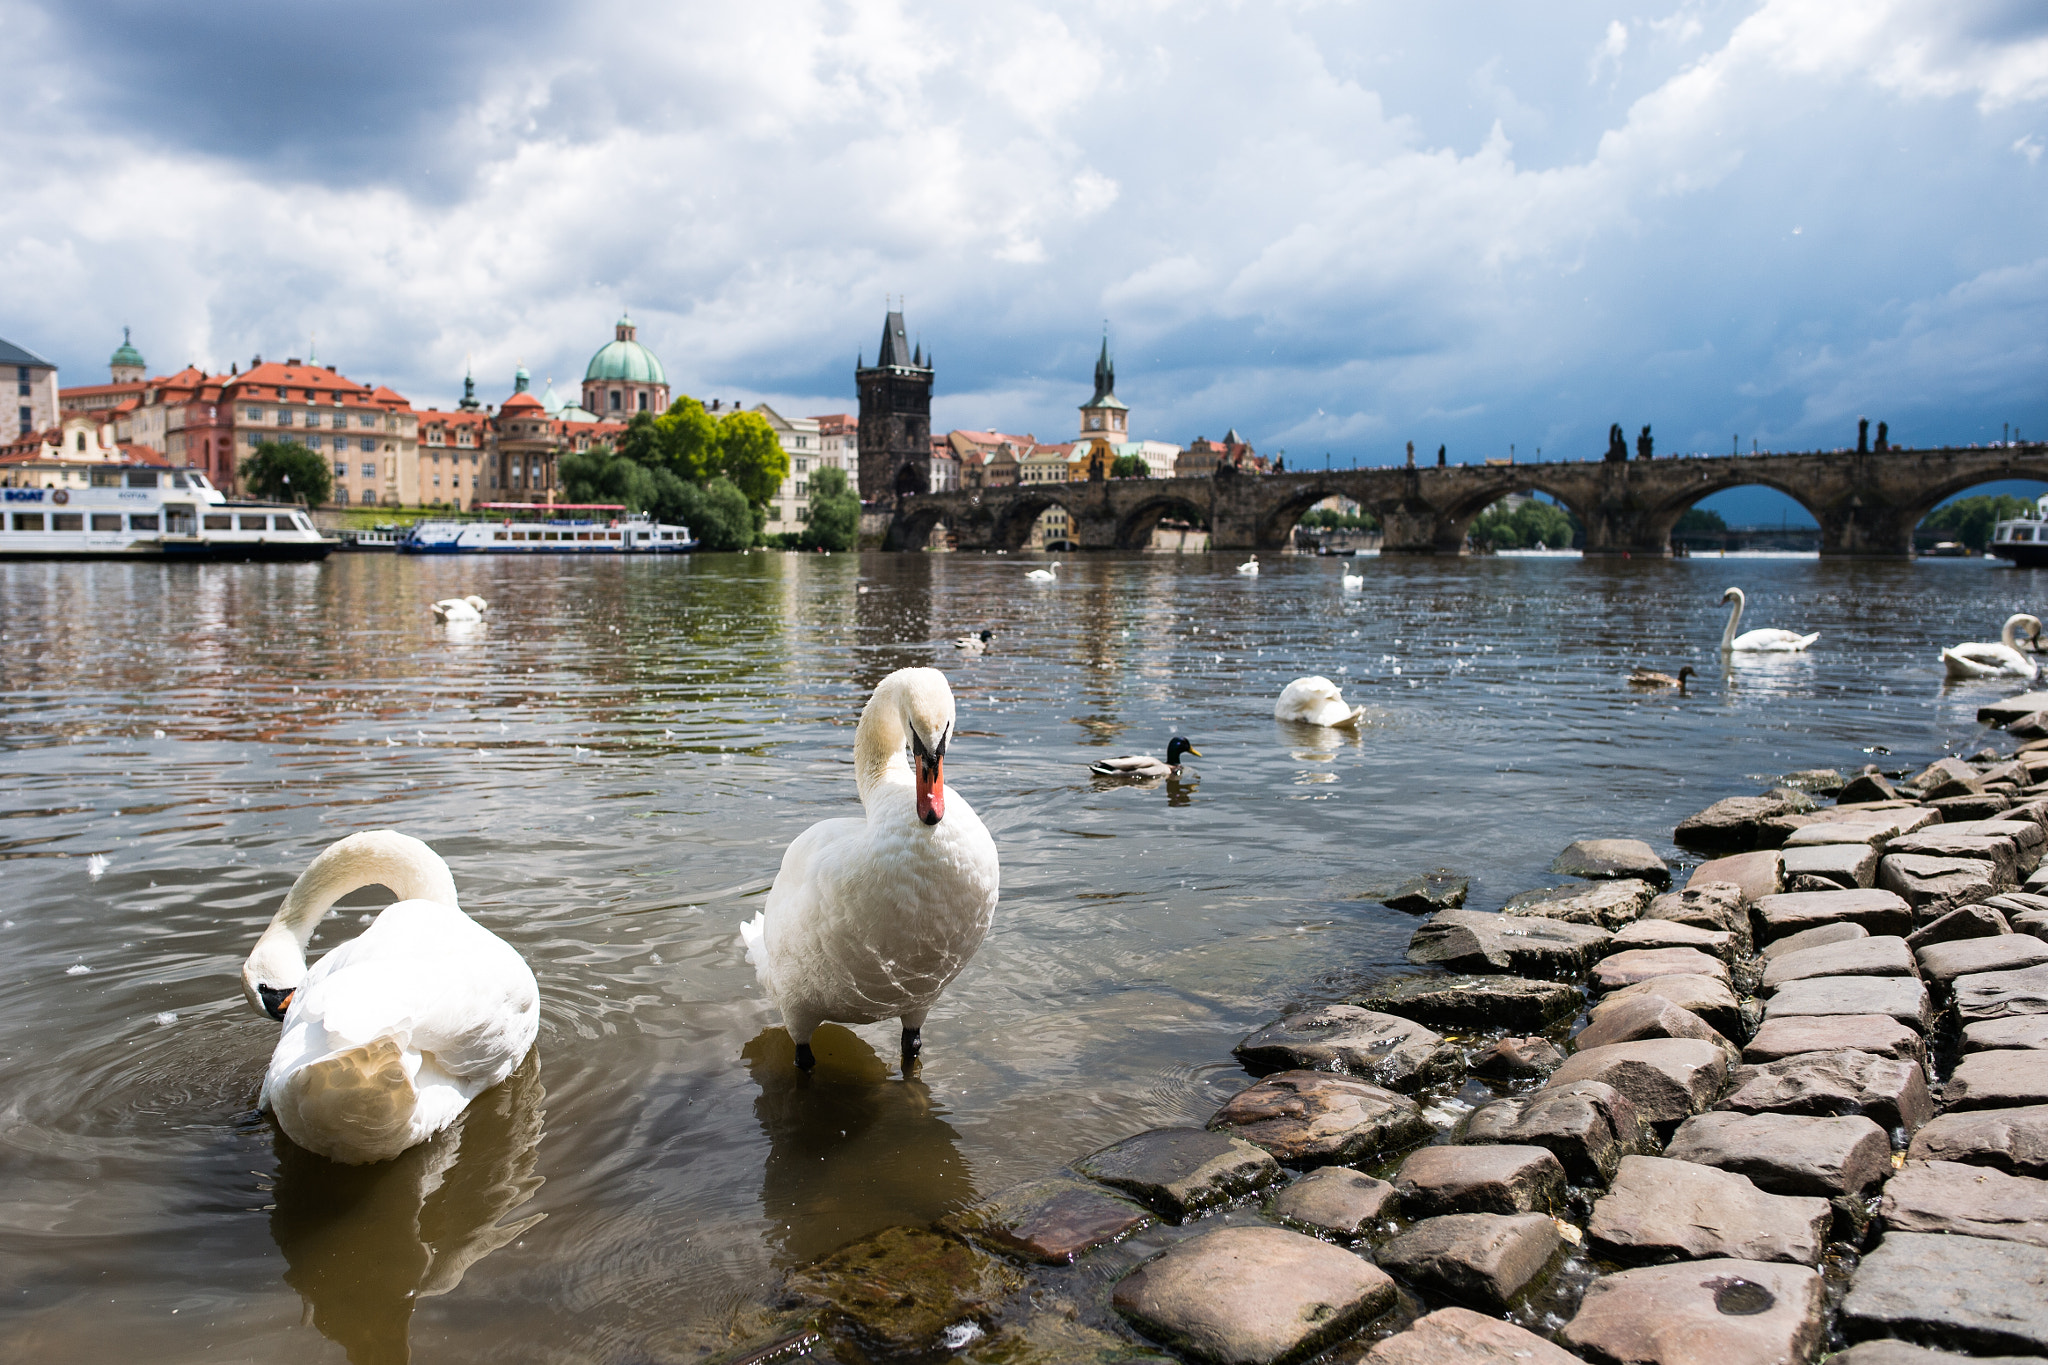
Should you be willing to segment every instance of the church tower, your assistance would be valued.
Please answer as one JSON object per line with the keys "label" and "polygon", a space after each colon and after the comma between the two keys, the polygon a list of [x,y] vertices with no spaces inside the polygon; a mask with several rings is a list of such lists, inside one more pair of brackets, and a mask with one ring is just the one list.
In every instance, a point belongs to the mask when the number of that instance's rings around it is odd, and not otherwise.
{"label": "church tower", "polygon": [[930,357],[910,347],[901,310],[888,311],[876,364],[869,367],[857,361],[856,378],[859,400],[858,453],[858,489],[862,503],[895,503],[899,497],[928,491],[930,460],[930,399],[935,373]]}
{"label": "church tower", "polygon": [[1114,363],[1108,349],[1106,332],[1095,368],[1095,391],[1089,402],[1081,406],[1081,428],[1078,439],[1083,441],[1102,440],[1116,445],[1128,441],[1128,409],[1114,394]]}

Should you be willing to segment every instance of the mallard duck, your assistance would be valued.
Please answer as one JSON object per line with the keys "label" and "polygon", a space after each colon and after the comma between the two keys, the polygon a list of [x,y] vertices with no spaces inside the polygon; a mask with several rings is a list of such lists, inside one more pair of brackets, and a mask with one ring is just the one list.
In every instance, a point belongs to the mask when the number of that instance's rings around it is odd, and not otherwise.
{"label": "mallard duck", "polygon": [[1180,776],[1184,773],[1181,761],[1182,755],[1202,756],[1184,736],[1174,736],[1169,740],[1164,761],[1145,755],[1132,755],[1100,760],[1090,765],[1090,773],[1101,777],[1147,779]]}
{"label": "mallard duck", "polygon": [[981,654],[986,650],[994,632],[989,629],[983,629],[978,634],[971,634],[958,637],[953,642],[955,648],[970,654]]}
{"label": "mallard duck", "polygon": [[1690,666],[1682,666],[1676,676],[1642,667],[1633,668],[1627,680],[1631,686],[1651,688],[1675,687],[1683,693],[1687,679],[1695,675],[1695,670]]}

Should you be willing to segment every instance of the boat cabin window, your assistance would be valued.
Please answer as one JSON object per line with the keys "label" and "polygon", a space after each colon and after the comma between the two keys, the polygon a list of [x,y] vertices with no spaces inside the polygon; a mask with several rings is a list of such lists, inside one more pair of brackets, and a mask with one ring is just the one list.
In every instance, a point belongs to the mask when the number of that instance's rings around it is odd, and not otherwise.
{"label": "boat cabin window", "polygon": [[45,529],[45,514],[37,512],[35,513],[16,513],[12,515],[11,526],[14,531],[33,531],[40,532]]}
{"label": "boat cabin window", "polygon": [[66,531],[82,531],[84,518],[83,513],[57,513],[52,515],[52,530],[61,532]]}
{"label": "boat cabin window", "polygon": [[2031,542],[2035,536],[2032,528],[2011,528],[2011,539],[2015,541]]}
{"label": "boat cabin window", "polygon": [[122,487],[122,471],[118,469],[109,470],[95,469],[90,472],[90,487]]}
{"label": "boat cabin window", "polygon": [[107,514],[99,513],[93,513],[91,520],[91,529],[96,532],[117,532],[122,530],[122,515],[118,513]]}
{"label": "boat cabin window", "polygon": [[239,529],[244,532],[253,531],[262,531],[268,529],[268,517],[260,515],[242,515],[239,519]]}
{"label": "boat cabin window", "polygon": [[210,531],[233,529],[233,517],[226,515],[209,514],[204,518],[205,528]]}
{"label": "boat cabin window", "polygon": [[195,509],[190,505],[172,505],[166,507],[165,511],[168,518],[167,530],[175,535],[195,535]]}
{"label": "boat cabin window", "polygon": [[302,513],[292,513],[292,523],[296,528],[305,531],[313,531],[313,527]]}
{"label": "boat cabin window", "polygon": [[129,529],[136,531],[159,531],[159,515],[153,514],[129,514]]}
{"label": "boat cabin window", "polygon": [[159,474],[157,470],[126,470],[126,486],[130,488],[153,488],[159,486]]}

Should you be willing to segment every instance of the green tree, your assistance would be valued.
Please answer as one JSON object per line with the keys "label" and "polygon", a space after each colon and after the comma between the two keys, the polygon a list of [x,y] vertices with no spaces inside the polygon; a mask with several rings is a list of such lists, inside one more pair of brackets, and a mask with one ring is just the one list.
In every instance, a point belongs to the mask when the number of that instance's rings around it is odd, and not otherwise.
{"label": "green tree", "polygon": [[332,471],[325,458],[296,442],[265,442],[257,447],[253,454],[239,465],[239,476],[245,489],[254,497],[286,502],[304,501],[309,505],[325,505],[332,493]]}
{"label": "green tree", "polygon": [[703,548],[709,550],[744,550],[752,544],[755,530],[753,512],[744,494],[729,480],[720,476],[703,485],[679,483],[679,504],[675,519],[688,526]]}
{"label": "green tree", "polygon": [[618,453],[644,467],[651,468],[659,467],[665,463],[661,446],[661,436],[656,417],[649,413],[641,412],[633,415],[619,441]]}
{"label": "green tree", "polygon": [[1475,545],[1493,549],[1514,549],[1533,548],[1539,543],[1551,549],[1567,548],[1574,543],[1578,525],[1563,508],[1531,498],[1509,510],[1503,502],[1490,506],[1471,522],[1468,535]]}
{"label": "green tree", "polygon": [[686,395],[674,399],[667,412],[657,419],[659,462],[680,478],[701,483],[720,473],[720,428],[717,419],[712,418],[700,402]]}
{"label": "green tree", "polygon": [[736,411],[718,424],[718,471],[742,492],[749,503],[763,508],[771,500],[790,471],[789,459],[774,430],[758,412]]}
{"label": "green tree", "polygon": [[828,468],[818,471],[809,482],[809,518],[797,540],[801,548],[843,551],[855,548],[858,540],[860,505],[844,470]]}
{"label": "green tree", "polygon": [[1133,478],[1149,478],[1151,473],[1149,463],[1137,452],[1117,456],[1111,467],[1109,477],[1118,479]]}
{"label": "green tree", "polygon": [[1956,540],[1975,550],[1982,551],[1989,543],[1998,520],[2033,516],[2036,505],[2026,499],[2002,495],[1978,495],[1956,499],[1934,510],[1921,523],[1922,529],[1931,530],[1941,537]]}
{"label": "green tree", "polygon": [[1727,530],[1725,519],[1718,513],[1710,509],[1694,507],[1683,513],[1674,526],[1672,534],[1679,536],[1717,536],[1725,534]]}

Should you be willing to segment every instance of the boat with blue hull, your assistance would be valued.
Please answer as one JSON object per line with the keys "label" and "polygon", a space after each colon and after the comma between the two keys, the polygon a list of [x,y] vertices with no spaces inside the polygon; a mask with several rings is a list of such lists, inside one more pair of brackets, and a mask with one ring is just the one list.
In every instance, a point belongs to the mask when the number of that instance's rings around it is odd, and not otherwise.
{"label": "boat with blue hull", "polygon": [[642,513],[628,513],[623,504],[518,504],[488,503],[477,505],[478,512],[499,514],[498,519],[430,520],[414,523],[400,543],[401,551],[418,554],[668,554],[689,552],[699,546],[686,527],[661,523]]}

